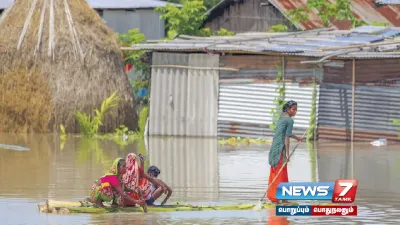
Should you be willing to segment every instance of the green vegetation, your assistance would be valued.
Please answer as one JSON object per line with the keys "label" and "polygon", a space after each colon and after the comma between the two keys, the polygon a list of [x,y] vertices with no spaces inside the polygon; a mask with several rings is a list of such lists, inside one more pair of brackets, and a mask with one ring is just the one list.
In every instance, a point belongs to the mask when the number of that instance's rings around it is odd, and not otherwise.
{"label": "green vegetation", "polygon": [[400,132],[400,120],[396,119],[392,119],[393,124],[397,126],[399,126],[398,129]]}
{"label": "green vegetation", "polygon": [[118,102],[120,99],[117,95],[117,91],[113,92],[111,96],[107,98],[103,101],[100,109],[94,109],[94,116],[89,115],[82,112],[78,111],[75,112],[75,118],[79,126],[80,130],[80,131],[84,136],[88,137],[92,137],[98,134],[99,129],[103,124],[103,120],[106,115],[110,110],[112,108],[118,106]]}
{"label": "green vegetation", "polygon": [[[149,63],[144,60],[145,56],[148,51],[140,50],[135,51],[123,51],[123,57],[125,61],[125,65],[132,64],[135,72],[139,72],[141,75],[137,81],[129,80],[133,88],[134,88],[135,94],[142,88],[148,89],[148,85],[150,77],[150,67]],[[129,47],[135,44],[139,44],[145,42],[146,38],[144,34],[140,33],[140,31],[137,27],[136,29],[129,30],[126,34],[118,34],[117,38],[119,42],[122,47]]]}
{"label": "green vegetation", "polygon": [[175,36],[184,34],[185,35],[200,36],[204,37],[214,35],[221,35],[225,36],[235,34],[232,32],[230,32],[225,29],[221,29],[214,33],[208,28],[201,28],[203,24],[205,17],[205,13],[207,12],[207,8],[202,0],[183,0],[179,2],[183,5],[181,8],[171,4],[167,4],[167,6],[162,8],[156,8],[155,10],[161,13],[161,19],[167,21],[166,27],[169,29],[168,34],[168,39],[173,39]]}
{"label": "green vegetation", "polygon": [[109,169],[110,165],[112,164],[113,158],[105,152],[103,148],[102,148],[98,139],[91,138],[85,137],[79,138],[78,151],[76,151],[76,159],[77,163],[84,164],[91,159],[92,159],[92,161],[98,164],[102,165],[105,170]]}
{"label": "green vegetation", "polygon": [[[141,72],[145,77],[148,73],[149,75],[149,70],[150,66],[142,61],[142,57],[147,51],[142,50],[139,50],[135,51],[123,51],[123,57],[125,61],[125,64],[131,64],[134,66],[134,70],[138,72]],[[122,47],[129,47],[135,44],[137,44],[144,43],[146,40],[145,35],[141,33],[140,34],[140,29],[137,28],[130,30],[125,34],[118,34],[117,38],[119,42]]]}
{"label": "green vegetation", "polygon": [[316,160],[317,160],[316,156],[316,152],[315,145],[316,147],[316,142],[312,142],[308,140],[307,141],[307,146],[309,150],[309,154],[311,165],[311,172],[312,182],[316,182],[317,180],[317,174],[316,176],[317,167]]}
{"label": "green vegetation", "polygon": [[111,140],[113,141],[122,147],[124,147],[136,141],[145,139],[144,138],[144,134],[149,111],[148,107],[144,107],[141,111],[139,117],[138,125],[138,129],[136,132],[132,131],[129,130],[126,126],[122,125],[118,128],[116,128],[114,133],[105,134],[99,137],[100,139],[105,140]]}
{"label": "green vegetation", "polygon": [[218,31],[217,31],[216,35],[219,36],[234,36],[234,32],[229,31],[226,29],[222,28]]}
{"label": "green vegetation", "polygon": [[270,114],[271,112],[272,118],[272,122],[269,127],[274,131],[275,131],[276,127],[276,123],[279,118],[281,114],[281,108],[282,110],[284,103],[285,105],[285,91],[284,76],[284,72],[282,62],[279,62],[276,66],[278,72],[277,73],[277,77],[275,81],[278,86],[275,91],[279,94],[274,100],[273,102],[276,106],[276,108],[272,108]]}
{"label": "green vegetation", "polygon": [[370,24],[373,26],[384,26],[385,27],[389,25],[389,23],[387,22],[380,22],[374,21]]}
{"label": "green vegetation", "polygon": [[228,139],[222,139],[218,141],[219,145],[228,145],[235,148],[241,146],[239,145],[249,146],[252,144],[256,144],[260,145],[263,144],[272,143],[272,140],[263,139],[263,138],[254,139],[246,137],[247,138],[234,137],[232,137]]}
{"label": "green vegetation", "polygon": [[350,0],[336,0],[334,4],[325,0],[308,0],[305,6],[297,8],[298,9],[288,11],[287,16],[295,23],[300,23],[301,21],[305,21],[310,20],[308,16],[313,10],[317,10],[319,19],[323,22],[323,27],[329,27],[332,23],[332,21],[339,20],[348,20],[352,23],[352,27],[360,26],[365,24],[365,23],[356,18],[352,12],[350,6]]}
{"label": "green vegetation", "polygon": [[[219,0],[204,0],[204,6],[208,9],[210,9],[216,5],[221,1]],[[182,3],[182,1],[180,0],[167,0],[167,2],[179,4],[180,3]]]}
{"label": "green vegetation", "polygon": [[155,10],[162,14],[161,19],[166,20],[167,22],[166,27],[170,30],[169,38],[173,38],[176,34],[199,35],[205,31],[201,27],[204,19],[204,15],[207,9],[204,5],[204,1],[196,0],[191,1],[187,0],[184,0],[180,2],[183,6],[180,8],[176,6],[171,4],[167,4],[165,8],[156,8]]}
{"label": "green vegetation", "polygon": [[316,98],[317,92],[316,88],[316,84],[315,79],[313,83],[312,101],[312,105],[310,118],[309,123],[309,129],[307,135],[307,140],[309,140],[313,139],[314,134],[316,127],[316,112],[317,114],[316,106],[317,102]]}
{"label": "green vegetation", "polygon": [[[99,134],[99,129],[103,123],[102,122],[104,118],[110,110],[112,108],[118,106],[119,99],[117,96],[117,92],[114,92],[111,96],[107,98],[103,101],[100,109],[94,109],[94,116],[89,115],[79,111],[75,112],[76,120],[80,129],[80,131],[84,138],[88,139],[99,140],[97,139],[114,141],[117,144],[121,146],[122,148],[136,141],[140,141],[144,139],[144,134],[147,120],[149,113],[149,108],[144,106],[139,115],[138,127],[138,131],[133,131],[129,130],[125,125],[121,125],[120,127],[115,129],[114,133]],[[60,128],[61,149],[63,149],[64,144],[67,137],[64,126],[61,123]]]}
{"label": "green vegetation", "polygon": [[277,25],[273,25],[271,26],[269,31],[267,32],[273,32],[271,33],[280,32],[286,32],[288,31],[288,27],[286,25],[280,24],[275,24]]}

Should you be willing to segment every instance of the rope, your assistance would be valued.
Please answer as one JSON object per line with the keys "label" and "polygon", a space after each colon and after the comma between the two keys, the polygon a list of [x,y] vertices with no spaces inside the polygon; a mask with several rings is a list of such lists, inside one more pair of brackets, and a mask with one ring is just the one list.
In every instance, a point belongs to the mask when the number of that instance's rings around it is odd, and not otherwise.
{"label": "rope", "polygon": [[36,48],[34,54],[36,56],[38,51],[39,51],[41,41],[43,30],[44,25],[45,11],[46,13],[47,0],[44,0],[42,11],[41,17],[39,30],[38,35],[38,40]]}
{"label": "rope", "polygon": [[50,0],[50,18],[49,35],[49,41],[48,56],[53,56],[54,48],[54,14],[54,0]]}
{"label": "rope", "polygon": [[37,0],[34,0],[32,3],[31,8],[29,12],[28,16],[25,21],[24,26],[22,31],[18,42],[17,49],[19,50],[22,44],[23,40],[25,36],[31,20],[35,8],[37,3]]}
{"label": "rope", "polygon": [[76,45],[82,61],[83,63],[84,55],[80,44],[76,30],[74,26],[72,15],[70,11],[69,5],[68,4],[66,0],[64,0],[64,3],[67,16],[70,28],[71,31],[72,29],[72,33],[75,46]]}

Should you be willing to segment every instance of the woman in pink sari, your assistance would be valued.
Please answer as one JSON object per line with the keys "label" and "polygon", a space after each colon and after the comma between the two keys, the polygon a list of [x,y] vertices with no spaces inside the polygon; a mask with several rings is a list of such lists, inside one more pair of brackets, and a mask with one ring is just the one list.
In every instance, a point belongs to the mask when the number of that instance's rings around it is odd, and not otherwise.
{"label": "woman in pink sari", "polygon": [[[158,186],[162,187],[163,191],[167,191],[166,190],[165,186],[161,184],[158,180],[146,174],[140,166],[135,153],[129,153],[126,158],[126,171],[122,178],[122,182],[125,187],[129,189],[135,191],[133,192],[127,193],[129,197],[137,201],[140,201],[140,203],[148,197],[152,193],[151,187],[152,183]],[[138,202],[133,202],[119,197],[118,201],[120,205],[134,206]]]}

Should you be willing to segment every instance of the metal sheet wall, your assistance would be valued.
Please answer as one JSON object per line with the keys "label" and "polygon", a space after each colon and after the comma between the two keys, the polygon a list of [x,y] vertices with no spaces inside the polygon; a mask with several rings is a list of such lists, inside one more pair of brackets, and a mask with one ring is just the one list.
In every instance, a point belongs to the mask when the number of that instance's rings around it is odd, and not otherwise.
{"label": "metal sheet wall", "polygon": [[165,138],[159,137],[149,137],[149,156],[150,164],[159,167],[161,171],[160,178],[172,187],[174,191],[174,198],[183,201],[202,201],[207,200],[212,201],[216,199],[219,191],[218,153],[218,144],[216,138],[198,138],[176,137]]}
{"label": "metal sheet wall", "polygon": [[[400,67],[400,59],[378,59],[374,60],[370,59],[368,60],[356,60],[356,66],[355,70],[356,72],[355,81],[357,86],[389,86],[396,87],[400,81],[399,71]],[[324,65],[324,74],[323,81],[324,83],[341,84],[352,84],[352,60],[334,60],[328,64]]]}
{"label": "metal sheet wall", "polygon": [[[357,86],[355,97],[355,109],[354,134],[355,140],[365,141],[372,140],[376,138],[385,137],[389,139],[398,140],[396,127],[392,124],[391,120],[400,118],[400,90],[395,88],[374,87],[362,86]],[[324,139],[350,140],[352,117],[351,119],[352,105],[352,89],[351,85],[328,84],[322,84],[320,90],[320,101],[319,112],[319,120],[318,137]]]}
{"label": "metal sheet wall", "polygon": [[139,28],[141,33],[145,35],[147,40],[157,40],[161,39],[165,37],[165,21],[160,18],[160,13],[156,12],[152,9],[140,9],[135,11],[117,10],[103,10],[103,18],[106,22],[109,27],[115,32],[123,34],[127,32],[132,29]]}
{"label": "metal sheet wall", "polygon": [[[217,136],[218,90],[218,70],[212,70],[184,69],[176,68],[152,68],[150,107],[149,135],[156,135],[193,136]],[[153,53],[153,65],[179,65],[195,67],[218,67],[219,59],[219,55],[191,54],[157,53]]]}
{"label": "metal sheet wall", "polygon": [[[274,98],[279,95],[274,91],[278,87],[276,83],[240,83],[239,79],[237,83],[227,82],[221,79],[220,85],[218,124],[218,136],[223,137],[229,137],[234,136],[258,138],[271,136],[272,132],[268,125],[272,123],[272,117],[270,113],[271,109],[275,107]],[[312,85],[306,86],[301,86],[297,83],[286,83],[286,92],[285,100],[293,100],[298,102],[298,112],[295,118],[294,131],[303,132],[308,128],[312,105],[312,95],[313,89]],[[318,91],[319,87],[317,84],[317,109],[318,107]]]}

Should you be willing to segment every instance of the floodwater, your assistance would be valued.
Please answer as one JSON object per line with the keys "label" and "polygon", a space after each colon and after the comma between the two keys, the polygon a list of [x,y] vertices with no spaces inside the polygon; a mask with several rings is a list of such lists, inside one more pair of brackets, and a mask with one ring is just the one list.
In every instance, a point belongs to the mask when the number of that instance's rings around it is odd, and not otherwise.
{"label": "floodwater", "polygon": [[[221,211],[154,213],[121,213],[98,215],[60,215],[39,213],[37,205],[47,199],[66,200],[80,200],[86,197],[94,180],[101,176],[115,158],[124,157],[130,152],[141,152],[147,155],[147,165],[157,165],[161,170],[160,178],[172,187],[174,192],[169,202],[182,202],[196,204],[216,204],[244,202],[249,203],[257,203],[267,184],[269,170],[268,163],[268,145],[243,146],[235,148],[227,146],[219,146],[217,139],[203,139],[170,137],[166,138],[154,137],[148,138],[148,153],[143,142],[122,146],[110,141],[93,141],[71,136],[63,143],[57,135],[44,135],[40,134],[20,135],[0,134],[0,144],[4,145],[0,150],[0,206],[1,224],[134,224],[138,225],[169,224],[319,224],[323,223],[344,224],[400,224],[400,145],[391,143],[382,147],[374,147],[367,143],[355,143],[352,148],[351,143],[321,142],[314,145],[300,144],[289,164],[289,180],[294,181],[333,181],[338,178],[355,178],[360,181],[356,200],[359,210],[357,217],[275,217],[274,210],[254,211]],[[30,149],[5,149],[4,144],[22,146]]]}

